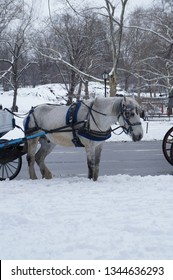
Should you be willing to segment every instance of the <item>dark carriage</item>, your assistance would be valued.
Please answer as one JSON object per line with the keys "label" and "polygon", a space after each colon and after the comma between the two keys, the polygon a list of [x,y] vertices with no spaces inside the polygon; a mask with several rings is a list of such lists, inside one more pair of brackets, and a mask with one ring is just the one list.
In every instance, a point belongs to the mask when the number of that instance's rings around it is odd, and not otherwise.
{"label": "dark carriage", "polygon": [[162,146],[163,153],[167,161],[172,165],[173,165],[173,127],[169,129],[165,135],[163,139]]}

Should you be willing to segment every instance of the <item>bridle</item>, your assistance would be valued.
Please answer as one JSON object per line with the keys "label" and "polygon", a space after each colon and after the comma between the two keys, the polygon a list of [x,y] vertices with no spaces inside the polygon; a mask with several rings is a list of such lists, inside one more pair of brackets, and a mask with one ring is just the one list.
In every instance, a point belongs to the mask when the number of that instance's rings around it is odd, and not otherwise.
{"label": "bridle", "polygon": [[[121,100],[120,105],[120,112],[117,118],[118,118],[118,121],[120,117],[122,117],[124,122],[124,126],[121,126],[123,130],[124,133],[127,134],[131,134],[133,130],[133,127],[139,125],[141,125],[141,122],[132,123],[130,122],[130,118],[134,116],[134,112],[131,112],[135,109],[137,114],[138,114],[138,110],[137,107],[131,106],[132,105],[127,105],[123,104],[123,100]],[[126,123],[128,126],[128,128],[126,128]]]}
{"label": "bridle", "polygon": [[[110,130],[113,132],[118,129],[121,128],[122,128],[122,132],[123,132],[126,134],[131,134],[134,126],[141,125],[141,122],[137,122],[133,123],[130,122],[130,118],[134,116],[134,112],[132,112],[135,108],[137,115],[138,113],[138,108],[131,105],[125,105],[123,102],[123,100],[121,100],[120,105],[120,112],[117,118],[119,120],[120,117],[122,117],[124,121],[124,125],[123,126],[119,126]],[[93,110],[93,106],[94,102],[89,106],[82,102],[89,110],[89,114],[88,115],[92,117],[92,119],[97,127],[99,131],[101,131],[97,124],[95,119],[92,113],[93,112],[95,112],[101,115],[108,116],[107,114],[101,112],[94,109]],[[126,128],[126,123],[128,126],[128,128]]]}

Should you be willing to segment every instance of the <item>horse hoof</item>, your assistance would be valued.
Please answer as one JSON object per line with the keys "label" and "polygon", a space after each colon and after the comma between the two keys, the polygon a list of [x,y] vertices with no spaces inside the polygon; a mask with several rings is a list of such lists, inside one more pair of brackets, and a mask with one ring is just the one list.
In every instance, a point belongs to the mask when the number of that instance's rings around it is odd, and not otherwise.
{"label": "horse hoof", "polygon": [[43,178],[48,179],[52,179],[52,174],[50,173],[47,174],[42,177]]}
{"label": "horse hoof", "polygon": [[37,180],[38,179],[37,176],[33,176],[35,177],[32,177],[29,179],[33,180]]}
{"label": "horse hoof", "polygon": [[52,176],[48,176],[50,177],[44,177],[42,178],[48,180],[52,179]]}

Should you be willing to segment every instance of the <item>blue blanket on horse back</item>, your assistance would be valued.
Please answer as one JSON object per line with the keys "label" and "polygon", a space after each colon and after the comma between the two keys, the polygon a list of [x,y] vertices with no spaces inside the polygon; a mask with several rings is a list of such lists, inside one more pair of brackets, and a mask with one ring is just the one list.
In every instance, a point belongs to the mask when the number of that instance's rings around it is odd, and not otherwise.
{"label": "blue blanket on horse back", "polygon": [[66,115],[66,125],[72,125],[76,123],[77,121],[77,115],[82,102],[83,101],[78,101],[77,103],[73,103],[69,108]]}

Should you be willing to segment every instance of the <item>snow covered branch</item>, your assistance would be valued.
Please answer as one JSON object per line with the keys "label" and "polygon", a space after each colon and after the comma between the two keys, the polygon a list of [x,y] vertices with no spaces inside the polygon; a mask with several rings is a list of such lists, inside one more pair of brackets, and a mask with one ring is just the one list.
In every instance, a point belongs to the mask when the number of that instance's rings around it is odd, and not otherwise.
{"label": "snow covered branch", "polygon": [[44,54],[44,53],[37,49],[36,49],[41,55],[54,61],[57,63],[58,62],[60,62],[67,66],[67,67],[71,69],[78,74],[90,80],[92,80],[98,82],[103,83],[103,80],[95,77],[80,70],[73,65],[63,59],[61,54],[58,52],[52,49],[45,49],[50,51],[56,53],[56,55],[58,56],[54,57],[51,55]]}
{"label": "snow covered branch", "polygon": [[0,77],[0,81],[1,80],[4,78],[5,78],[6,75],[11,72],[14,60],[13,59],[12,57],[12,61],[4,59],[0,59],[0,62],[6,62],[12,66],[8,67],[10,68],[6,70],[5,71]]}
{"label": "snow covered branch", "polygon": [[152,29],[139,26],[134,26],[136,25],[132,26],[125,26],[124,24],[124,28],[134,28],[140,30],[147,31],[145,32],[150,32],[155,35],[162,39],[168,43],[172,45],[173,43],[173,39],[170,39],[164,36],[156,31],[155,31]]}

